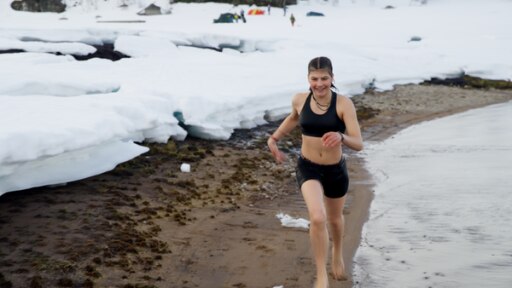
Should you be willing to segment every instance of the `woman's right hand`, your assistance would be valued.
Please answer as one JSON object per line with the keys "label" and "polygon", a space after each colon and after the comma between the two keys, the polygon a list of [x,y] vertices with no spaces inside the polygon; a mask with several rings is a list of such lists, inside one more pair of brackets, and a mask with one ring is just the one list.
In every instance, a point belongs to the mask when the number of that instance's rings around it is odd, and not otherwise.
{"label": "woman's right hand", "polygon": [[267,144],[273,156],[277,163],[279,163],[279,164],[284,162],[286,158],[286,155],[281,151],[279,149],[277,145],[277,141],[272,137],[269,137],[268,141],[267,139]]}

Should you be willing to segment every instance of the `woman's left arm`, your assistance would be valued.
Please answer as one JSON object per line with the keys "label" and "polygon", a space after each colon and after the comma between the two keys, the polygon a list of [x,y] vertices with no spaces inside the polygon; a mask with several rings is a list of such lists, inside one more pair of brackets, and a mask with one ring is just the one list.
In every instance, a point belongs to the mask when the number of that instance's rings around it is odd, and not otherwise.
{"label": "woman's left arm", "polygon": [[348,97],[342,96],[338,96],[341,101],[337,101],[337,107],[338,117],[344,121],[346,129],[344,133],[338,132],[328,132],[323,135],[322,140],[324,146],[329,147],[341,147],[338,145],[345,145],[350,148],[354,150],[359,151],[363,149],[363,143],[360,129],[355,108],[353,103]]}
{"label": "woman's left arm", "polygon": [[341,143],[354,150],[359,151],[363,150],[363,142],[360,127],[358,122],[356,110],[354,105],[351,99],[345,96],[341,96],[342,101],[340,101],[342,106],[342,115],[346,128],[345,133],[341,134],[342,139]]}

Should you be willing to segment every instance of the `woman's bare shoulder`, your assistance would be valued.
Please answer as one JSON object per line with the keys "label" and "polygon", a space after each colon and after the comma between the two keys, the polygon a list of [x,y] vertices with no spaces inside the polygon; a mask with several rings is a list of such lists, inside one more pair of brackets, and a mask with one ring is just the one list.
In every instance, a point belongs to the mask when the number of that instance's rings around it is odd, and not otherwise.
{"label": "woman's bare shoulder", "polygon": [[353,105],[353,103],[350,97],[341,94],[337,94],[337,99],[339,100],[336,102],[343,106],[346,105]]}
{"label": "woman's bare shoulder", "polygon": [[308,93],[302,92],[294,95],[292,101],[293,103],[299,105],[303,104],[305,100],[307,97]]}
{"label": "woman's bare shoulder", "polygon": [[351,100],[350,99],[349,97],[344,95],[345,94],[337,93],[336,94],[337,98],[343,101],[347,100]]}

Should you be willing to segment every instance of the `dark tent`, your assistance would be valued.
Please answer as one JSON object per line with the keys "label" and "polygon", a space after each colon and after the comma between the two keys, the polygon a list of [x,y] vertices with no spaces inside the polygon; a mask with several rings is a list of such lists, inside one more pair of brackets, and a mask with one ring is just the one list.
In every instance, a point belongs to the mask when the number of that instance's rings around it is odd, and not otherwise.
{"label": "dark tent", "polygon": [[224,13],[220,15],[218,19],[214,19],[213,22],[216,23],[233,23],[235,20],[235,15],[231,13]]}
{"label": "dark tent", "polygon": [[307,13],[306,16],[324,16],[324,14],[319,12],[317,12],[311,11]]}

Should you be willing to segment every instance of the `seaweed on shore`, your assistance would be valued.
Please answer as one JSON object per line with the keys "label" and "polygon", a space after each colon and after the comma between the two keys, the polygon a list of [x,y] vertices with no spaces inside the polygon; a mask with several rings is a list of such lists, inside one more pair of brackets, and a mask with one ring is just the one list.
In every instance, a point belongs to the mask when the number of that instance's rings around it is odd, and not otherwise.
{"label": "seaweed on shore", "polygon": [[379,112],[379,111],[380,110],[369,107],[359,103],[354,103],[356,106],[356,110],[358,121],[367,120],[376,116]]}
{"label": "seaweed on shore", "polygon": [[1,272],[0,274],[0,288],[11,288],[12,286],[12,282],[5,279],[3,274]]}
{"label": "seaweed on shore", "polygon": [[421,84],[426,85],[440,85],[460,87],[466,88],[487,89],[496,89],[503,90],[512,89],[512,81],[508,80],[499,80],[485,79],[465,74],[463,74],[457,77],[442,79],[434,77],[429,80]]}

